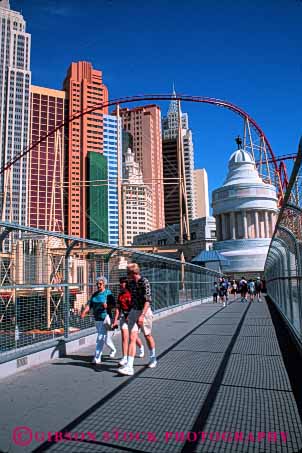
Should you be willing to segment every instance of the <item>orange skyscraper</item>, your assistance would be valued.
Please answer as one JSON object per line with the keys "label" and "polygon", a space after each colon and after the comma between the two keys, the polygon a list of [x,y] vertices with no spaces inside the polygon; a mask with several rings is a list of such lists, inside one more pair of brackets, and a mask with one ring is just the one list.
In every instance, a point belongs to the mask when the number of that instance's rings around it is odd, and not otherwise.
{"label": "orange skyscraper", "polygon": [[[103,114],[108,114],[108,108],[102,108],[73,121],[69,125],[67,162],[68,168],[66,177],[68,189],[68,206],[66,212],[67,234],[85,238],[90,236],[88,234],[89,229],[88,225],[89,219],[89,186],[87,186],[87,180],[89,180],[88,157],[96,156],[103,153]],[[69,107],[68,115],[70,117],[79,112],[84,111],[94,106],[108,101],[108,91],[102,80],[102,71],[93,69],[91,62],[80,62],[70,64],[67,75],[64,82],[64,87]]]}
{"label": "orange skyscraper", "polygon": [[165,226],[164,211],[163,168],[162,147],[161,124],[161,112],[159,107],[155,105],[148,105],[131,109],[125,108],[120,110],[120,113],[124,130],[130,133],[133,139],[133,149],[135,161],[138,163],[142,171],[143,179],[144,183],[148,185],[152,190],[152,229],[158,229]]}

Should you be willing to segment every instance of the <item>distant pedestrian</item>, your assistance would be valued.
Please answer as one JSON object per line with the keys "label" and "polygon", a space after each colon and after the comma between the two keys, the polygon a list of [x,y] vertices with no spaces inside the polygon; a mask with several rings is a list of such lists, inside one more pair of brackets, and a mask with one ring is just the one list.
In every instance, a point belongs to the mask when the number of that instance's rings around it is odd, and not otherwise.
{"label": "distant pedestrian", "polygon": [[231,294],[233,294],[235,300],[236,297],[237,291],[238,286],[237,288],[237,284],[235,280],[232,280],[231,287]]}
{"label": "distant pedestrian", "polygon": [[251,279],[248,283],[248,292],[250,297],[250,301],[251,303],[254,299],[255,295],[255,282],[252,280]]}
{"label": "distant pedestrian", "polygon": [[225,306],[226,299],[226,291],[225,282],[223,278],[221,278],[219,284],[219,298],[221,303]]}
{"label": "distant pedestrian", "polygon": [[259,303],[260,301],[261,303],[261,297],[262,283],[260,279],[260,277],[257,277],[255,284],[255,289],[256,297]]}
{"label": "distant pedestrian", "polygon": [[228,304],[229,293],[231,285],[230,284],[230,283],[226,277],[224,280],[225,293],[225,297],[226,305]]}
{"label": "distant pedestrian", "polygon": [[[128,318],[132,305],[131,294],[128,287],[128,280],[125,276],[120,279],[120,291],[116,305],[115,318],[113,322],[113,328],[117,327],[118,323],[117,323],[120,318],[120,325],[122,341],[122,352],[123,356],[119,363],[122,366],[126,365],[128,360],[129,335],[128,324]],[[137,336],[136,344],[139,348],[139,357],[142,358],[144,357],[144,347],[140,338]]]}
{"label": "distant pedestrian", "polygon": [[218,285],[216,281],[213,284],[213,303],[217,303],[218,289]]}
{"label": "distant pedestrian", "polygon": [[126,365],[118,369],[118,373],[125,375],[133,375],[134,371],[133,367],[136,348],[136,342],[139,330],[142,330],[148,345],[150,352],[150,360],[148,366],[150,368],[155,368],[157,365],[157,361],[155,351],[155,342],[152,334],[152,320],[153,316],[151,308],[152,301],[150,284],[147,278],[141,276],[139,267],[137,263],[131,263],[127,265],[127,270],[129,282],[129,290],[131,294],[132,304],[133,304],[128,317],[128,326],[130,337],[130,342],[128,352],[128,360]]}
{"label": "distant pedestrian", "polygon": [[242,277],[239,283],[239,288],[241,296],[241,302],[247,302],[247,298],[246,298],[248,290],[248,286],[245,277],[242,276]]}
{"label": "distant pedestrian", "polygon": [[116,349],[113,343],[110,330],[112,312],[111,311],[115,304],[114,298],[110,290],[106,289],[107,279],[103,276],[96,279],[97,291],[93,293],[82,313],[80,318],[84,318],[87,313],[91,310],[94,316],[97,333],[95,355],[93,361],[94,364],[101,364],[102,354],[105,343],[109,348],[111,350],[110,357],[114,358],[116,353]]}

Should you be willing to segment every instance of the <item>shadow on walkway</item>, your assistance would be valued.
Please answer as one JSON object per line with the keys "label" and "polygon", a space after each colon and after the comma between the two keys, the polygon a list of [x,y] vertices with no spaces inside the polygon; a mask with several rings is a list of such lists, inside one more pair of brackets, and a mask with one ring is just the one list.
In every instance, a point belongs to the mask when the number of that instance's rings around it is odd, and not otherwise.
{"label": "shadow on walkway", "polygon": [[[284,451],[291,453],[298,452],[302,445],[302,425],[271,319],[266,303],[239,303],[235,302],[206,319],[173,344],[159,356],[159,364],[156,369],[140,368],[133,377],[120,377],[124,380],[120,385],[62,429],[63,433],[83,433],[81,438],[70,437],[70,441],[60,442],[55,436],[33,451],[118,453],[122,451],[141,452],[199,453]],[[181,325],[175,323],[175,327],[181,332]],[[228,440],[222,438],[222,433],[227,433]],[[239,433],[239,440],[234,437],[235,432]],[[82,366],[88,366],[84,359]]]}

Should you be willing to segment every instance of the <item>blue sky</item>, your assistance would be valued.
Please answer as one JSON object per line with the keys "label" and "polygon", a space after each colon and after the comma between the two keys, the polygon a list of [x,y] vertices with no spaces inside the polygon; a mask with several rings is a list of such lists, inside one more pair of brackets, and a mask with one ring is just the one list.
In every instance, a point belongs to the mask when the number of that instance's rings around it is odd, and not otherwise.
{"label": "blue sky", "polygon": [[[79,0],[11,0],[11,8],[22,12],[27,23],[27,31],[32,34],[31,70],[33,84],[61,89],[68,65],[73,61],[84,60],[91,61],[96,68],[103,70],[103,78],[109,89],[109,97],[114,98],[132,95],[158,93],[169,93],[174,82],[178,93],[224,99],[241,107],[252,116],[263,129],[276,156],[296,152],[302,129],[301,107],[302,103],[302,43],[301,36],[302,0],[219,0],[148,0],[87,0],[83,2]],[[231,112],[214,106],[184,103],[181,110],[188,112],[195,145],[195,168],[207,168],[211,190],[220,185],[225,178],[228,157],[235,148],[234,138],[243,131],[242,120]],[[168,109],[167,103],[161,103],[163,114]]]}

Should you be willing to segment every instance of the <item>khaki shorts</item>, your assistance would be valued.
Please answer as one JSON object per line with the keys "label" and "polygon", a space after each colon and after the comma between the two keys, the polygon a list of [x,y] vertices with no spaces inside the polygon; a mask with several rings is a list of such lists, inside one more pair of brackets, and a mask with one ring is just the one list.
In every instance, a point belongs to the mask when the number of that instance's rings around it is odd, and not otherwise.
{"label": "khaki shorts", "polygon": [[[130,332],[133,331],[139,332],[141,330],[140,329],[137,324],[137,320],[140,315],[143,311],[141,310],[132,309],[129,314],[128,321],[128,327]],[[144,317],[144,320],[143,325],[141,329],[144,335],[146,336],[151,335],[152,329],[152,322],[153,314],[151,308],[148,308],[148,309]]]}

